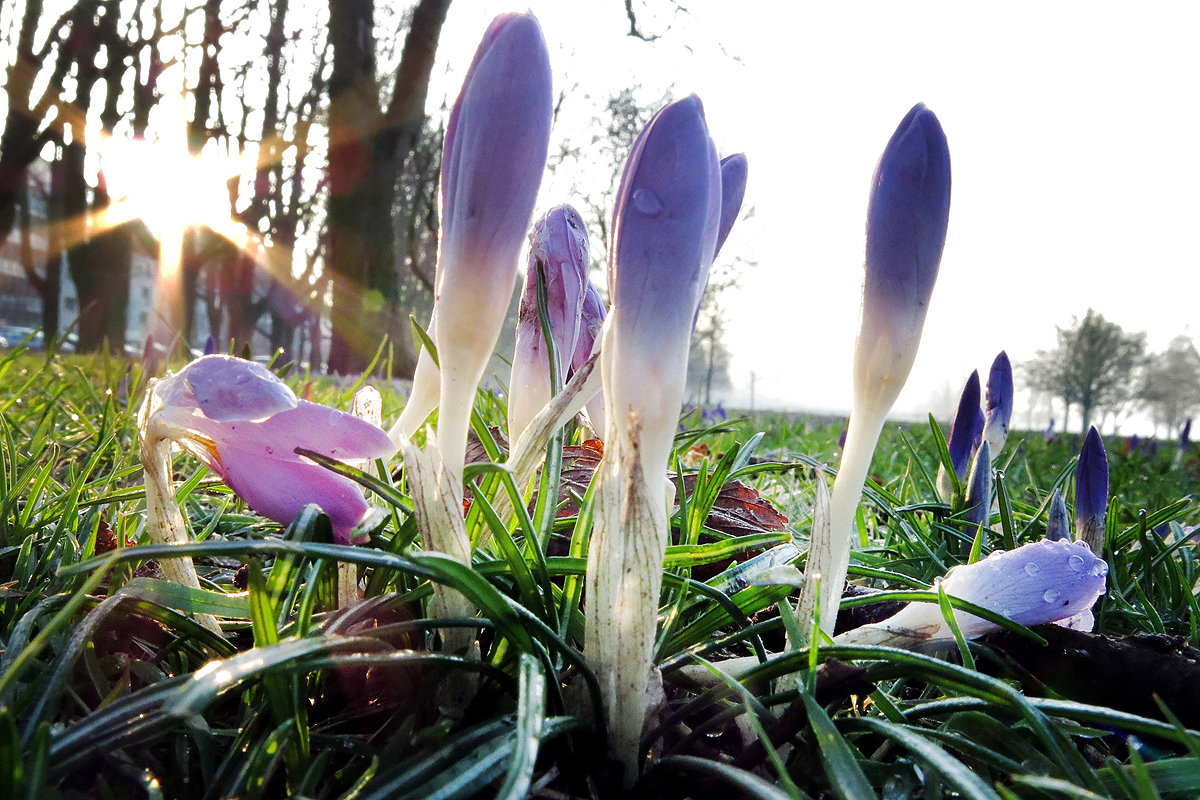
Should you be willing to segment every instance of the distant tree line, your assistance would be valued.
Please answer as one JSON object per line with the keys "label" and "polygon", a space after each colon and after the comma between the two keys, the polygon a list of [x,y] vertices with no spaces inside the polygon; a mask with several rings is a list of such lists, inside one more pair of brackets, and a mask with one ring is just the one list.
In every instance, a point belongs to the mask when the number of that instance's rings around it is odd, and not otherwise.
{"label": "distant tree line", "polygon": [[1069,424],[1072,409],[1077,407],[1085,431],[1098,414],[1101,422],[1110,415],[1115,424],[1136,410],[1145,410],[1157,428],[1164,427],[1168,436],[1175,434],[1191,416],[1200,413],[1200,355],[1191,336],[1179,335],[1160,353],[1147,352],[1145,332],[1125,332],[1121,326],[1090,308],[1082,319],[1074,318],[1068,327],[1056,327],[1056,347],[1041,351],[1023,367],[1025,388],[1057,398],[1064,408],[1063,429]]}

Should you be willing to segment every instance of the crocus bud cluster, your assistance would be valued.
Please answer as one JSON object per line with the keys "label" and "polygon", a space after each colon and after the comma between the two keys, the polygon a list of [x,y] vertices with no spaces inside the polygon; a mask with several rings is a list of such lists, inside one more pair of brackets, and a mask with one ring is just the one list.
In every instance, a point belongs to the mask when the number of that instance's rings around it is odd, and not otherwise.
{"label": "crocus bud cluster", "polygon": [[883,424],[909,374],[917,352],[930,299],[940,264],[949,216],[951,181],[949,150],[940,123],[930,110],[919,103],[907,113],[886,146],[873,178],[867,218],[865,270],[860,321],[854,359],[854,401],[843,454],[832,494],[830,536],[812,537],[799,617],[805,625],[819,607],[822,628],[831,633],[848,565],[853,518]]}

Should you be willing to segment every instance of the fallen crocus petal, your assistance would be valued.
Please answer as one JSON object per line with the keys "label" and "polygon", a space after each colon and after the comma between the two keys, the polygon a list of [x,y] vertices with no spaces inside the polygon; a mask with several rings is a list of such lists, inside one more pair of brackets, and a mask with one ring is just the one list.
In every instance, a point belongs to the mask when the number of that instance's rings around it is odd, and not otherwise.
{"label": "fallen crocus petal", "polygon": [[580,214],[569,205],[560,205],[550,210],[535,223],[531,232],[529,262],[519,308],[516,337],[509,388],[508,416],[510,441],[515,441],[532,419],[549,401],[552,393],[549,351],[544,338],[537,297],[537,274],[543,275],[549,326],[559,358],[557,369],[561,381],[565,384],[565,371],[576,349],[587,285],[588,245],[586,226]]}
{"label": "fallen crocus petal", "polygon": [[[1108,565],[1083,544],[1078,542],[1044,540],[1024,545],[1008,552],[997,551],[975,564],[956,566],[940,582],[947,596],[969,602],[999,614],[1022,625],[1033,626],[1069,619],[1088,611],[1105,590]],[[891,635],[898,641],[921,645],[954,638],[938,603],[910,603],[897,614],[883,621],[847,632],[835,638],[837,644],[865,642],[887,643],[887,639],[880,640],[880,634]],[[965,638],[975,638],[1000,629],[997,625],[967,612],[955,610],[955,621]]]}
{"label": "fallen crocus petal", "polygon": [[1108,500],[1109,468],[1107,456],[1101,437],[1093,425],[1086,436],[1078,461],[1076,475],[1075,519],[1076,538],[1088,544],[1096,554],[1101,555],[1105,544],[1105,522]]}
{"label": "fallen crocus petal", "polygon": [[209,355],[191,362],[178,373],[154,384],[144,406],[143,436],[151,440],[172,440],[189,451],[221,477],[253,510],[277,522],[288,524],[304,506],[315,501],[329,515],[337,540],[348,544],[352,530],[369,515],[370,508],[355,482],[315,464],[294,451],[304,449],[343,461],[368,460],[389,455],[392,446],[383,430],[343,412],[296,398],[289,388],[262,366],[226,355]]}
{"label": "fallen crocus petal", "polygon": [[1005,351],[1001,351],[993,362],[990,370],[986,393],[986,424],[984,437],[990,445],[992,457],[999,455],[1007,440],[1013,407],[1013,399],[1014,387],[1011,363]]}
{"label": "fallen crocus petal", "polygon": [[801,625],[808,627],[818,605],[823,630],[831,634],[849,561],[853,522],[875,448],[887,417],[910,372],[917,353],[932,291],[937,277],[947,229],[951,187],[950,159],[946,138],[935,115],[921,103],[910,109],[888,142],[876,170],[867,213],[865,270],[859,328],[854,355],[854,399],[846,440],[832,494],[828,541],[813,541],[798,612]]}

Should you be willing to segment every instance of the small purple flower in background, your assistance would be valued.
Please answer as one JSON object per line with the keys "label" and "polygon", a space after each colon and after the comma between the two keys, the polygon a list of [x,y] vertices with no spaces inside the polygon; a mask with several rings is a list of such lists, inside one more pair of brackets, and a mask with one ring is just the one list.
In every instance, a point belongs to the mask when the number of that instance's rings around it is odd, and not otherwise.
{"label": "small purple flower in background", "polygon": [[1128,438],[1126,453],[1131,456],[1139,452],[1142,444],[1139,436],[1135,434]]}
{"label": "small purple flower in background", "polygon": [[351,531],[367,517],[370,509],[357,483],[332,472],[293,452],[299,447],[344,461],[374,459],[390,453],[390,443],[382,429],[335,409],[297,399],[291,389],[262,365],[227,355],[209,355],[191,362],[176,374],[157,382],[150,392],[142,411],[145,436],[152,440],[175,442],[208,466],[257,513],[286,525],[309,503],[317,503],[331,519],[336,541],[349,544]]}
{"label": "small purple flower in background", "polygon": [[1105,518],[1108,501],[1109,479],[1109,465],[1103,442],[1094,425],[1088,433],[1078,460],[1076,475],[1075,518],[1076,538],[1088,544],[1096,555],[1102,555],[1105,541]]}
{"label": "small purple flower in background", "polygon": [[1048,426],[1043,432],[1043,439],[1047,442],[1051,441],[1055,436],[1055,418],[1050,418]]}
{"label": "small purple flower in background", "polygon": [[[950,460],[960,484],[965,484],[973,453],[977,447],[982,434],[980,399],[980,386],[978,371],[973,371],[967,381],[962,392],[947,444]],[[938,492],[944,502],[951,503],[953,498],[952,484],[944,467],[940,465],[937,480]]]}
{"label": "small purple flower in background", "polygon": [[515,442],[533,418],[551,398],[549,351],[544,340],[537,298],[537,275],[539,268],[544,277],[549,325],[559,355],[558,374],[565,384],[566,366],[570,364],[579,338],[582,309],[586,295],[588,258],[588,241],[585,223],[579,213],[570,205],[560,205],[550,210],[535,223],[531,232],[529,262],[519,308],[516,338],[509,388],[508,413],[508,434],[510,442]]}
{"label": "small purple flower in background", "polygon": [[206,339],[204,347],[204,355],[212,355],[217,353],[217,345],[216,341],[212,335],[209,335]]}
{"label": "small purple flower in background", "polygon": [[907,113],[885,147],[873,179],[867,215],[865,268],[859,329],[854,354],[854,399],[847,437],[832,495],[829,533],[812,542],[798,614],[800,623],[807,630],[818,607],[822,629],[831,634],[848,565],[854,518],[876,444],[888,414],[907,379],[917,353],[930,300],[939,269],[947,229],[951,194],[951,172],[948,145],[937,117],[921,103]]}
{"label": "small purple flower in background", "polygon": [[158,348],[154,340],[153,335],[148,335],[144,345],[142,357],[143,373],[144,376],[154,376],[158,374],[161,366],[161,361]]}
{"label": "small purple flower in background", "polygon": [[[608,306],[603,300],[596,286],[588,279],[586,287],[577,342],[571,361],[571,372],[579,370],[590,358],[596,342],[599,338],[608,312]],[[596,436],[602,438],[605,431],[605,418],[603,392],[598,392],[595,396],[588,400],[585,406],[588,423]]]}
{"label": "small purple flower in background", "polygon": [[[974,564],[955,566],[939,583],[948,596],[966,601],[1002,615],[1026,627],[1069,620],[1085,614],[1105,591],[1108,564],[1080,542],[1044,540],[1027,544],[1007,552],[997,551]],[[895,615],[883,621],[849,631],[834,638],[837,644],[897,644],[909,646],[952,640],[954,636],[937,603],[911,603]],[[955,610],[955,621],[965,638],[975,638],[999,629],[997,625],[963,611]]]}
{"label": "small purple flower in background", "polygon": [[689,347],[696,313],[715,251],[722,210],[720,166],[698,97],[690,96],[661,108],[638,136],[626,163],[614,205],[609,270],[611,310],[604,332],[600,360],[607,421],[605,453],[597,471],[595,526],[589,546],[586,586],[589,607],[603,611],[588,615],[584,651],[599,680],[609,726],[611,754],[625,765],[625,784],[632,785],[639,773],[638,750],[648,707],[658,606],[668,532],[666,471],[684,395]]}
{"label": "small purple flower in background", "polygon": [[1047,512],[1046,539],[1054,541],[1061,540],[1070,540],[1070,524],[1067,506],[1064,498],[1060,490],[1055,489]]}
{"label": "small purple flower in background", "polygon": [[1014,386],[1011,363],[1005,351],[1001,351],[993,362],[990,370],[986,393],[986,424],[984,436],[990,444],[992,457],[997,456],[1003,448],[1007,440],[1013,407]]}
{"label": "small purple flower in background", "polygon": [[1192,422],[1192,418],[1188,418],[1181,430],[1180,435],[1180,450],[1183,451],[1189,447],[1190,441],[1190,434]]}

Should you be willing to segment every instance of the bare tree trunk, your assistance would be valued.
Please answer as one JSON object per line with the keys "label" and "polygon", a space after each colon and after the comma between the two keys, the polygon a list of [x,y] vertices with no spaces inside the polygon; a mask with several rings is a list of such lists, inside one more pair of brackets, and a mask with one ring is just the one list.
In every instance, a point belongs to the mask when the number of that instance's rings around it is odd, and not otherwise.
{"label": "bare tree trunk", "polygon": [[397,307],[398,285],[392,217],[398,171],[415,145],[425,118],[424,108],[437,44],[450,0],[421,0],[415,8],[387,112],[381,112],[375,72],[374,41],[364,33],[373,30],[373,0],[330,0],[330,40],[333,46],[333,71],[330,79],[329,228],[325,261],[333,280],[333,333],[328,366],[331,371],[347,373],[362,370],[384,332],[394,333],[393,341],[402,347],[408,342]]}

